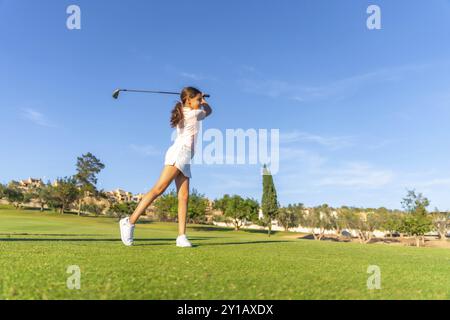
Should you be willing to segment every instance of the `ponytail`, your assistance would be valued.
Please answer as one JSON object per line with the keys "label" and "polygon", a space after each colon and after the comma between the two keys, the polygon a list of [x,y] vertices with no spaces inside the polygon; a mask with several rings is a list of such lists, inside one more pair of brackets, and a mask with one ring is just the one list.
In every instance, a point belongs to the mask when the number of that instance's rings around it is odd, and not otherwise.
{"label": "ponytail", "polygon": [[183,107],[181,101],[178,101],[171,113],[171,117],[170,121],[171,123],[171,127],[174,128],[180,123],[184,120]]}

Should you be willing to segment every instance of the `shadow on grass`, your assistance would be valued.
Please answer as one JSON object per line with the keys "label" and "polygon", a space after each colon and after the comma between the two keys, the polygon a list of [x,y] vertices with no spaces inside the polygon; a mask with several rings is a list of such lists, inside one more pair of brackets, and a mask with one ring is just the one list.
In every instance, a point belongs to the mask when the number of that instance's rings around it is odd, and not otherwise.
{"label": "shadow on grass", "polygon": [[[268,234],[268,230],[251,229],[240,229],[242,230],[238,230],[240,231],[248,233],[252,233],[265,234],[267,235]],[[273,231],[272,229],[271,234],[271,235],[275,235],[281,232],[279,231]]]}
{"label": "shadow on grass", "polygon": [[[233,231],[245,233],[247,233],[268,234],[268,230],[260,229],[241,229],[236,231],[233,227],[210,226],[209,226],[204,225],[206,226],[195,226],[189,227],[188,225],[188,229],[195,231]],[[271,235],[275,235],[281,232],[279,231],[275,231],[271,230]]]}
{"label": "shadow on grass", "polygon": [[141,224],[145,225],[146,224],[154,224],[155,222],[156,221],[148,220],[139,220],[135,223],[137,224]]}
{"label": "shadow on grass", "polygon": [[67,237],[74,236],[72,237],[95,236],[107,236],[109,235],[101,234],[44,234],[24,233],[0,233],[0,236],[9,236],[7,237],[16,236],[46,236],[63,237]]}
{"label": "shadow on grass", "polygon": [[193,247],[197,247],[202,246],[200,247],[210,246],[214,246],[233,245],[246,245],[257,244],[276,243],[280,243],[293,242],[291,241],[287,241],[281,240],[279,241],[255,241],[237,242],[233,242],[213,243],[208,243],[199,245],[197,244],[193,244]]}
{"label": "shadow on grass", "polygon": [[368,242],[369,244],[376,243],[381,243],[388,244],[397,243],[401,243],[400,239],[392,238],[373,238]]}
{"label": "shadow on grass", "polygon": [[[351,237],[350,239],[345,237],[339,238],[333,237],[329,237],[325,236],[319,241],[323,241],[342,242],[351,242]],[[301,236],[300,236],[295,239],[306,240],[314,240],[318,241],[320,240],[316,240],[312,234],[307,234],[309,235]]]}
{"label": "shadow on grass", "polygon": [[216,226],[210,226],[204,225],[206,226],[187,226],[187,229],[194,231],[233,231],[233,228],[222,227]]}
{"label": "shadow on grass", "polygon": [[[19,210],[24,211],[29,211],[45,213],[49,213],[62,216],[65,215],[78,215],[78,213],[77,212],[69,211],[64,211],[63,215],[59,210],[50,209],[48,208],[44,208],[42,211],[40,208],[36,207],[28,207],[24,206],[19,209]],[[83,214],[84,213],[81,213],[81,217]]]}
{"label": "shadow on grass", "polygon": [[21,210],[26,211],[36,211],[43,212],[43,213],[46,212],[52,212],[56,213],[55,211],[51,210],[52,209],[45,208],[41,211],[41,209],[37,207],[22,207]]}
{"label": "shadow on grass", "polygon": [[[117,242],[121,242],[121,238],[49,238],[45,239],[35,238],[0,238],[0,242],[4,241],[7,242]],[[175,241],[176,237],[171,238],[138,238],[133,241],[139,242],[148,241]],[[208,240],[212,238],[192,238],[193,241],[202,240]]]}
{"label": "shadow on grass", "polygon": [[[235,242],[229,242],[213,243],[197,244],[193,243],[191,247],[199,247],[214,246],[233,245],[244,245],[255,244],[272,243],[293,242],[291,241],[279,240],[281,241],[255,241]],[[151,246],[155,244],[153,244],[138,244],[134,246]],[[189,239],[193,241],[199,240],[197,239]]]}

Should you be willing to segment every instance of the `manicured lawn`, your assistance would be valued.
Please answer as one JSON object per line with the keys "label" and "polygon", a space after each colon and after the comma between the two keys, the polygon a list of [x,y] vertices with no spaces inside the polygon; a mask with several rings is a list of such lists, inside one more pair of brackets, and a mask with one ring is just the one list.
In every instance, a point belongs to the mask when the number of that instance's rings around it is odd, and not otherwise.
{"label": "manicured lawn", "polygon": [[[429,299],[448,299],[450,295],[450,251],[446,249],[432,248],[398,247],[379,244],[363,245],[351,243],[319,242],[292,238],[292,233],[279,232],[269,238],[266,233],[233,230],[211,226],[190,225],[187,233],[195,248],[179,248],[174,245],[178,226],[173,223],[160,223],[138,224],[136,231],[135,247],[125,247],[121,243],[116,219],[42,213],[33,210],[19,211],[2,206],[0,210],[0,299],[7,299]],[[369,290],[366,285],[369,275],[366,270],[370,264],[381,267],[381,290]],[[70,265],[78,265],[81,270],[81,289],[67,289],[66,280],[72,275],[65,272]]]}

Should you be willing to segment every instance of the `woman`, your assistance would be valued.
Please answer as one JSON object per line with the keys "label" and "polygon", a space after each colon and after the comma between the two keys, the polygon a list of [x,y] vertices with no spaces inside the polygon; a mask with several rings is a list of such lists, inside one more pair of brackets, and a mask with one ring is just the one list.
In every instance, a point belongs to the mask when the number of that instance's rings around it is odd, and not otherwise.
{"label": "woman", "polygon": [[193,157],[195,153],[195,148],[199,127],[199,122],[208,116],[212,113],[212,109],[205,100],[202,92],[193,87],[187,87],[182,90],[180,97],[181,99],[172,110],[171,119],[171,127],[177,129],[177,137],[172,146],[169,147],[165,155],[164,167],[160,175],[159,179],[151,190],[144,196],[131,216],[120,220],[120,229],[122,242],[127,246],[133,245],[133,236],[135,225],[140,216],[155,199],[162,194],[175,178],[178,196],[178,221],[179,225],[176,245],[180,247],[191,247],[192,245],[187,238],[186,233],[186,221],[189,193],[189,179],[191,178],[190,165],[190,161]]}

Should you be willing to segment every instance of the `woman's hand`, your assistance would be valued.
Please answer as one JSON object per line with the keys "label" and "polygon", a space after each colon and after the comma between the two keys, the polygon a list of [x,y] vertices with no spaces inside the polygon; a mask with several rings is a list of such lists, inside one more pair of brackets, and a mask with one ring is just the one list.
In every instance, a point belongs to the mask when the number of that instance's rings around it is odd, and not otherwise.
{"label": "woman's hand", "polygon": [[203,108],[206,112],[206,116],[208,116],[212,113],[212,109],[205,99],[205,98],[202,93],[202,99],[200,105],[201,106],[203,106]]}
{"label": "woman's hand", "polygon": [[200,105],[203,105],[208,104],[203,95],[202,97],[202,101],[201,99]]}

